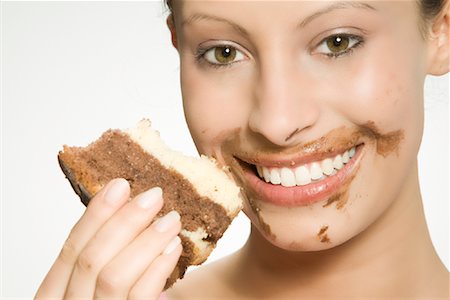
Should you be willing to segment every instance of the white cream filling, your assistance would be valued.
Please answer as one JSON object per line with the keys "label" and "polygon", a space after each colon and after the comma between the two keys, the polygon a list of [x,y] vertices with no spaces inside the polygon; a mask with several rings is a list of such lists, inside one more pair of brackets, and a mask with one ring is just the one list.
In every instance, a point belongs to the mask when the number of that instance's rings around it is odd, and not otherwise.
{"label": "white cream filling", "polygon": [[332,158],[327,158],[323,160],[313,162],[293,168],[285,167],[281,168],[269,167],[271,168],[256,165],[258,176],[268,182],[277,185],[281,185],[287,187],[307,185],[313,181],[319,181],[335,174],[355,155],[356,149],[357,148],[353,147],[351,149],[339,154]]}
{"label": "white cream filling", "polygon": [[213,245],[205,240],[208,236],[207,232],[201,226],[195,231],[190,231],[183,229],[181,230],[180,234],[186,237],[191,240],[194,244],[194,250],[199,255],[194,255],[195,259],[191,264],[197,265],[203,263],[213,249]]}
{"label": "white cream filling", "polygon": [[227,210],[229,217],[234,218],[242,207],[242,201],[240,188],[236,184],[222,169],[220,169],[214,159],[203,155],[199,158],[189,157],[177,151],[171,150],[161,139],[159,133],[151,128],[151,122],[147,119],[142,119],[137,126],[126,131],[130,138],[141,146],[146,151],[158,159],[167,168],[176,170],[188,179],[200,195],[208,197],[213,201],[223,206]]}

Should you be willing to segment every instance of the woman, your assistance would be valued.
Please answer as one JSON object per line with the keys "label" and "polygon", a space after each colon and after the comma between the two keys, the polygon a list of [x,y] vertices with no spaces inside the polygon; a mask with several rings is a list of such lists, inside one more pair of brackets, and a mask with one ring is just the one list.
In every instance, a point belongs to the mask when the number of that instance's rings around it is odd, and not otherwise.
{"label": "woman", "polygon": [[[171,13],[167,20],[173,43],[180,55],[182,92],[187,123],[199,152],[215,157],[223,164],[229,165],[237,181],[244,187],[247,197],[244,210],[252,222],[251,234],[246,245],[235,254],[190,273],[166,293],[169,299],[222,297],[226,299],[266,297],[275,299],[373,297],[448,297],[448,272],[434,251],[424,219],[417,172],[417,155],[423,131],[423,85],[426,74],[439,75],[447,73],[449,66],[449,1],[371,1],[359,2],[287,1],[198,1],[180,0],[169,4]],[[51,297],[82,298],[102,297],[121,298],[158,298],[182,250],[176,237],[180,229],[179,218],[173,214],[144,230],[162,205],[163,196],[157,187],[127,203],[129,188],[125,180],[115,179],[94,198],[83,216],[73,229],[61,252],[38,291],[37,298]],[[132,215],[138,221],[131,225],[124,221]]]}

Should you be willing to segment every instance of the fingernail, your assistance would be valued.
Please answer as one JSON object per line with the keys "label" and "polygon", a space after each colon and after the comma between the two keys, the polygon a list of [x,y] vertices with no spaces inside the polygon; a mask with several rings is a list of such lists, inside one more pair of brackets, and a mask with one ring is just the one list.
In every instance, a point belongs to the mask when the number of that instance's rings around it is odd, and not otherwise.
{"label": "fingernail", "polygon": [[156,204],[158,200],[162,198],[162,189],[159,187],[155,187],[141,194],[137,197],[137,201],[138,205],[142,208],[147,209],[151,207],[155,204]]}
{"label": "fingernail", "polygon": [[156,221],[155,226],[155,230],[161,233],[168,231],[174,224],[180,220],[180,216],[178,212],[174,211],[170,212],[160,219]]}
{"label": "fingernail", "polygon": [[180,240],[179,236],[175,236],[169,243],[166,247],[164,251],[162,253],[167,255],[173,252],[181,242],[181,238]]}
{"label": "fingernail", "polygon": [[128,188],[128,182],[124,179],[118,178],[120,179],[115,179],[110,182],[104,195],[104,200],[109,203],[114,204],[118,203],[122,199]]}

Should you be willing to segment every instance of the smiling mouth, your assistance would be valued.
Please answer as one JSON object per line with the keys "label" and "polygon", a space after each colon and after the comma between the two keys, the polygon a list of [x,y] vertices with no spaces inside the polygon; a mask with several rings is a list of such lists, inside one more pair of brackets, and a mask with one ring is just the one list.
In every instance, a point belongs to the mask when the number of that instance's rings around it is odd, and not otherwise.
{"label": "smiling mouth", "polygon": [[250,163],[249,161],[235,157],[242,169],[245,183],[251,191],[253,191],[260,200],[282,206],[300,206],[309,205],[318,201],[325,200],[333,195],[353,179],[356,170],[363,153],[364,144],[359,144],[338,152],[316,155],[303,159],[299,162],[291,161],[287,161],[275,163],[266,161],[255,161]]}
{"label": "smiling mouth", "polygon": [[320,161],[316,161],[298,166],[294,168],[290,167],[277,168],[275,167],[267,167],[260,165],[254,165],[254,167],[257,171],[256,174],[262,179],[269,183],[276,185],[281,185],[285,187],[302,186],[309,184],[312,182],[317,182],[334,175],[346,165],[356,153],[356,146],[349,149],[332,157],[326,158]]}

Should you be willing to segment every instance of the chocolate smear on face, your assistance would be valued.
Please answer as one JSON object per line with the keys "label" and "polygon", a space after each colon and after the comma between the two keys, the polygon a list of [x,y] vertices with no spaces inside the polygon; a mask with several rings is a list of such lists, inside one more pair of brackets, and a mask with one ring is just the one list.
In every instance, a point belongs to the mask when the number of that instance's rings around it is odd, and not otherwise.
{"label": "chocolate smear on face", "polygon": [[[398,152],[400,142],[404,139],[404,135],[403,130],[398,130],[389,132],[385,134],[381,134],[375,125],[373,121],[370,121],[365,124],[359,126],[359,130],[354,134],[359,138],[361,135],[369,138],[376,142],[376,152],[384,157],[394,151]],[[353,174],[344,184],[341,188],[339,192],[335,194],[328,198],[327,202],[322,206],[327,207],[336,202],[336,209],[342,209],[348,201],[349,195],[349,186],[356,174],[354,171]]]}
{"label": "chocolate smear on face", "polygon": [[[217,153],[212,154],[219,162],[231,167],[230,174],[241,187],[244,187],[244,180],[236,172],[236,170],[240,170],[242,167],[239,163],[233,156],[233,150],[240,149],[240,141],[239,139],[240,128],[222,132],[215,138],[213,143],[215,144]],[[271,230],[270,225],[264,221],[261,215],[261,209],[257,205],[253,199],[257,198],[255,194],[249,189],[243,189],[242,194],[246,200],[257,219],[260,226],[259,227],[265,234],[265,235],[275,239],[276,237]]]}
{"label": "chocolate smear on face", "polygon": [[[271,230],[270,225],[266,223],[263,219],[261,215],[261,208],[257,206],[257,205],[253,199],[258,197],[249,189],[247,189],[243,194],[252,211],[255,215],[258,221],[260,229],[268,236],[274,239],[276,239],[276,237]],[[230,163],[239,169],[241,167],[240,166],[238,162],[234,160]],[[242,179],[237,176],[235,176],[236,181],[242,186],[243,186],[243,184]]]}
{"label": "chocolate smear on face", "polygon": [[[346,201],[343,204],[342,198],[345,196],[344,193],[340,192],[338,193],[337,193],[328,198],[327,202],[323,205],[323,207],[327,207],[336,202],[337,202],[336,207],[339,209],[343,207]],[[346,192],[345,194],[347,194]]]}
{"label": "chocolate smear on face", "polygon": [[295,129],[285,140],[286,143],[289,139],[291,139],[298,131],[299,133],[299,128]]}
{"label": "chocolate smear on face", "polygon": [[398,154],[398,150],[400,142],[404,139],[404,130],[399,130],[393,131],[383,134],[378,130],[373,121],[369,121],[364,124],[359,126],[359,131],[362,135],[370,138],[376,141],[376,152],[384,157],[385,157],[394,151]]}
{"label": "chocolate smear on face", "polygon": [[348,200],[349,196],[349,192],[350,184],[353,180],[356,175],[357,171],[354,171],[352,176],[349,178],[347,180],[343,185],[339,191],[328,198],[327,202],[323,205],[323,207],[327,207],[334,203],[336,203],[336,207],[338,210],[343,208],[346,204]]}
{"label": "chocolate smear on face", "polygon": [[318,239],[319,238],[322,243],[329,243],[330,241],[330,239],[328,237],[327,233],[326,233],[328,229],[328,226],[323,226],[320,230],[318,234],[317,235]]}
{"label": "chocolate smear on face", "polygon": [[324,243],[329,243],[330,241],[330,240],[327,235],[326,233],[323,237],[322,235],[321,242]]}
{"label": "chocolate smear on face", "polygon": [[261,230],[268,236],[273,238],[274,240],[276,237],[271,230],[270,226],[264,221],[261,215],[261,209],[258,207],[256,205],[253,200],[249,197],[248,200],[250,206],[252,210],[256,216],[260,225]]}
{"label": "chocolate smear on face", "polygon": [[[248,163],[257,165],[269,157],[278,157],[282,158],[285,156],[314,157],[314,160],[321,160],[338,154],[359,144],[373,142],[376,146],[376,152],[384,157],[388,155],[392,152],[398,150],[400,143],[404,138],[404,130],[398,130],[392,131],[382,134],[373,121],[369,121],[364,124],[353,127],[347,127],[341,126],[330,131],[325,135],[317,139],[303,143],[288,148],[266,143],[263,138],[258,138],[251,136],[245,138],[246,143],[241,143],[240,137],[244,141],[244,137],[235,136],[225,141],[221,146],[223,153],[228,152],[228,154],[236,156]],[[235,131],[235,135],[240,133]]]}

